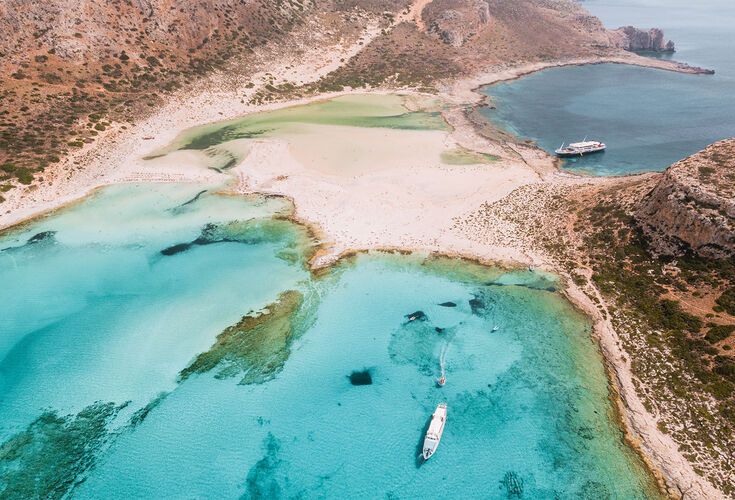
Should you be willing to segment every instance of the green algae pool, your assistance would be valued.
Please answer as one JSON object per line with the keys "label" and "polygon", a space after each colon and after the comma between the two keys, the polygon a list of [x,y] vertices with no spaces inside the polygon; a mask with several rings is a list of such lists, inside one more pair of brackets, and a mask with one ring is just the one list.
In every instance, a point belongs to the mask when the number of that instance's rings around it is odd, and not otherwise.
{"label": "green algae pool", "polygon": [[184,149],[203,149],[236,139],[272,136],[280,132],[295,129],[301,124],[378,128],[387,128],[407,130],[446,130],[446,125],[438,111],[409,111],[404,105],[401,96],[393,94],[378,95],[364,94],[342,96],[332,99],[260,113],[251,114],[241,118],[194,128],[181,134],[167,150]]}
{"label": "green algae pool", "polygon": [[284,143],[292,157],[304,167],[330,175],[354,175],[373,171],[377,168],[405,167],[409,160],[423,164],[481,164],[490,162],[493,158],[446,145],[449,128],[439,111],[440,103],[427,97],[417,98],[409,103],[409,97],[393,94],[353,94],[270,111],[254,113],[237,119],[204,125],[184,131],[165,147],[149,154],[145,159],[156,160],[177,152],[192,152],[205,167],[224,172],[238,165],[250,154],[253,144],[259,142]]}
{"label": "green algae pool", "polygon": [[[292,209],[282,200],[256,196],[245,198],[218,194],[214,185],[131,185],[106,188],[84,202],[0,236],[0,304],[0,498],[375,498],[459,497],[466,498],[657,498],[655,486],[616,426],[602,362],[586,321],[560,295],[552,276],[479,267],[462,261],[393,255],[363,255],[343,262],[318,279],[306,271],[304,259],[314,247],[306,230],[283,219]],[[448,402],[448,423],[438,453],[423,466],[416,461],[423,429],[437,402]],[[446,352],[447,386],[438,389],[439,353]],[[354,371],[367,371],[373,383],[354,387],[349,378]],[[419,310],[421,320],[408,321]]]}

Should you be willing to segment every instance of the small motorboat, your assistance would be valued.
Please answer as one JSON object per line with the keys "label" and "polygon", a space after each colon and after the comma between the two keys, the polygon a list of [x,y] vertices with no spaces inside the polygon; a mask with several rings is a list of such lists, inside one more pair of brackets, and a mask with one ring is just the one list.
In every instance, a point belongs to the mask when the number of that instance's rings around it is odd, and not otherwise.
{"label": "small motorboat", "polygon": [[496,325],[492,328],[492,332],[495,332],[499,330],[499,326],[497,325]]}
{"label": "small motorboat", "polygon": [[436,383],[438,387],[443,387],[446,383],[446,377],[442,375],[439,379],[437,379]]}
{"label": "small motorboat", "polygon": [[427,318],[426,314],[422,311],[421,312],[420,310],[413,313],[406,315],[405,318],[407,318],[408,322],[419,321],[423,321],[427,319]]}

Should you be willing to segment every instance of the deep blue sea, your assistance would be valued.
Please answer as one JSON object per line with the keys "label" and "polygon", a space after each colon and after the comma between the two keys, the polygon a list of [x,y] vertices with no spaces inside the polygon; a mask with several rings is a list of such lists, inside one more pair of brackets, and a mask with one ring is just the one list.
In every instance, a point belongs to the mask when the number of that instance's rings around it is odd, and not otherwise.
{"label": "deep blue sea", "polygon": [[694,65],[714,69],[715,76],[680,74],[650,69],[610,64],[549,69],[517,80],[486,87],[483,91],[494,98],[497,109],[481,110],[488,118],[516,135],[536,141],[539,146],[549,152],[566,143],[582,140],[585,136],[608,143],[606,153],[564,161],[566,169],[593,175],[620,175],[651,171],[658,171],[720,139],[735,136],[735,58],[732,51],[735,46],[735,3],[730,0],[586,0],[583,5],[611,28],[633,24],[641,28],[658,27],[664,29],[666,36],[676,41],[677,51],[672,58]]}

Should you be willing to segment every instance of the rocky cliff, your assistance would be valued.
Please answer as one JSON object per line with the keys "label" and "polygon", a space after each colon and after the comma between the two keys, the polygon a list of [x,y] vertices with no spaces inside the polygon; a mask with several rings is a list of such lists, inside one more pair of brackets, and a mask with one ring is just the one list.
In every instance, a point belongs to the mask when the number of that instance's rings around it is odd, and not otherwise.
{"label": "rocky cliff", "polygon": [[655,187],[637,204],[635,216],[650,239],[653,250],[662,255],[679,255],[689,250],[701,256],[715,258],[727,258],[735,255],[735,138],[713,144],[704,150],[671,166],[663,175]]}
{"label": "rocky cliff", "polygon": [[618,46],[626,50],[633,51],[675,52],[675,45],[673,41],[666,41],[662,30],[657,28],[653,28],[646,30],[641,29],[631,26],[626,26],[613,31],[612,34],[613,43]]}
{"label": "rocky cliff", "polygon": [[489,4],[483,0],[456,1],[448,0],[435,0],[428,6],[427,15],[431,21],[428,27],[430,32],[438,34],[443,41],[455,47],[460,47],[471,37],[486,26],[490,20],[490,13]]}
{"label": "rocky cliff", "polygon": [[515,58],[568,56],[610,50],[673,52],[675,48],[674,43],[665,39],[663,31],[657,28],[641,29],[631,26],[610,30],[606,29],[599,19],[592,15],[576,2],[564,0],[434,0],[427,4],[422,16],[428,32],[448,45],[463,48],[461,56],[468,52],[500,57],[500,62],[507,62]]}

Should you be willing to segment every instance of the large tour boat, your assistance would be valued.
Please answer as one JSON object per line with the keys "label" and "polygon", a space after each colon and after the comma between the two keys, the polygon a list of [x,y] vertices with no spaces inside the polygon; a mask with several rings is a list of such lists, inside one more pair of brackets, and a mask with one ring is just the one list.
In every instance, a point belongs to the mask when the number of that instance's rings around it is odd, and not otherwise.
{"label": "large tour boat", "polygon": [[607,146],[603,143],[598,141],[587,141],[572,143],[566,146],[564,144],[554,152],[560,157],[566,157],[583,156],[589,154],[601,152],[605,150]]}
{"label": "large tour boat", "polygon": [[440,403],[433,414],[431,422],[425,436],[423,447],[423,459],[428,460],[435,452],[440,442],[445,424],[447,412],[447,407],[446,403]]}

